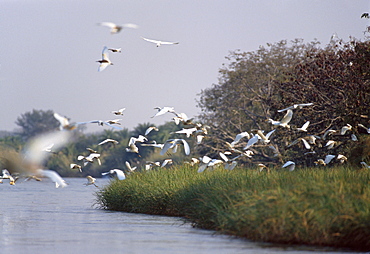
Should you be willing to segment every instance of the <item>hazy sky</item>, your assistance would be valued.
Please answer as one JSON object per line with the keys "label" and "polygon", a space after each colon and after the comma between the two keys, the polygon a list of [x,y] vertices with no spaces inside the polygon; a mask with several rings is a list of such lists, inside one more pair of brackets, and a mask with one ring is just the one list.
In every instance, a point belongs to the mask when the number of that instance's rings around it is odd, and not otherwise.
{"label": "hazy sky", "polygon": [[[286,39],[303,38],[306,43],[316,38],[325,46],[334,32],[347,42],[349,35],[364,40],[363,32],[370,21],[360,18],[362,13],[370,11],[370,0],[239,0],[119,0],[115,1],[109,0],[0,0],[0,43],[1,47],[0,70],[0,130],[12,131],[16,126],[15,121],[21,114],[34,110],[52,110],[68,117],[73,121],[106,120],[118,118],[110,112],[126,107],[122,122],[123,126],[131,129],[141,123],[151,122],[159,125],[171,119],[170,114],[151,118],[156,112],[153,107],[173,106],[177,112],[184,112],[191,118],[199,113],[196,101],[200,92],[218,82],[218,71],[226,61],[225,57],[232,51],[239,49],[243,51],[255,51],[260,46]],[[101,72],[97,71],[102,49],[105,45],[109,47],[122,48],[122,54],[109,54],[114,65]],[[107,20],[118,24],[133,23],[140,25],[139,29],[125,29],[120,33],[111,35],[108,28],[96,24]],[[141,40],[141,36],[154,39],[181,42],[177,45],[164,45],[158,48],[154,44]],[[89,125],[88,131],[103,130],[101,126]]]}

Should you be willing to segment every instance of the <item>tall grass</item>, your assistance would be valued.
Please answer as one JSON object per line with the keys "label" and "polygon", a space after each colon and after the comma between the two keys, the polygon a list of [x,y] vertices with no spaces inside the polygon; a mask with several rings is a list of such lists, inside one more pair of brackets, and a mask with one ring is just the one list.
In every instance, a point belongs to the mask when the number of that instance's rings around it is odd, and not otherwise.
{"label": "tall grass", "polygon": [[210,229],[218,230],[224,233],[260,241],[342,247],[347,247],[359,250],[370,251],[370,172],[365,170],[355,171],[345,167],[326,169],[302,169],[291,172],[283,171],[273,171],[269,174],[247,169],[237,169],[230,171],[220,169],[212,171],[206,171],[200,174],[196,172],[196,168],[182,166],[133,174],[123,181],[112,181],[108,186],[97,193],[98,202],[101,207],[107,209],[130,212],[176,216],[181,216],[190,220],[195,226]]}

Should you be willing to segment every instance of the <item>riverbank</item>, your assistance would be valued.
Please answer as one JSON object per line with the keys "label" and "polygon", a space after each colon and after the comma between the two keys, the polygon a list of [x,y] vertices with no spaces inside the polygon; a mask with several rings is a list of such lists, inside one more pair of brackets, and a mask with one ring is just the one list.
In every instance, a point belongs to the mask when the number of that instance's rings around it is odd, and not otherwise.
{"label": "riverbank", "polygon": [[175,167],[132,174],[123,181],[114,181],[97,193],[97,201],[101,208],[112,210],[139,213],[175,216],[180,216],[186,218],[196,227],[215,230],[232,235],[258,241],[291,244],[302,244],[348,248],[360,251],[370,251],[370,172],[366,170],[353,170],[347,167],[302,169],[291,172],[279,170],[269,173],[246,169],[236,169],[232,171],[227,171],[223,169],[198,173],[196,168],[188,166]]}

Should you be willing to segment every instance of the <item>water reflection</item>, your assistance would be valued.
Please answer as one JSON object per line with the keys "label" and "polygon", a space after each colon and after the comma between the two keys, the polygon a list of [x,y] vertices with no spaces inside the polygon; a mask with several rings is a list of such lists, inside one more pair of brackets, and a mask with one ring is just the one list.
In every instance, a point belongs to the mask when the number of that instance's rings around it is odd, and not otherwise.
{"label": "water reflection", "polygon": [[[178,218],[106,211],[91,207],[95,199],[94,193],[97,189],[93,186],[83,186],[87,179],[77,178],[66,178],[70,185],[63,189],[56,189],[53,183],[46,180],[42,182],[17,182],[16,187],[5,184],[0,185],[1,200],[0,211],[0,253],[149,253],[221,253],[279,253],[283,252],[296,253],[320,253],[326,249],[315,251],[311,248],[305,249],[273,247],[269,244],[256,243],[217,234],[211,231],[196,229]],[[97,183],[102,186],[109,181],[105,179],[98,179]]]}

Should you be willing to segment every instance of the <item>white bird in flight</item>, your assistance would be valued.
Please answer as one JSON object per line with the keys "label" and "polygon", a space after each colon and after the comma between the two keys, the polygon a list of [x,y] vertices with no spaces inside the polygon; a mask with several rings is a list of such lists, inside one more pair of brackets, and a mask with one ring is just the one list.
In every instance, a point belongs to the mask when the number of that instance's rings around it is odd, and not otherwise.
{"label": "white bird in flight", "polygon": [[120,32],[123,28],[130,28],[137,29],[139,26],[135,24],[131,23],[127,23],[120,25],[118,25],[112,22],[102,22],[97,24],[101,26],[105,26],[109,28],[110,28],[111,35],[112,34],[116,34]]}
{"label": "white bird in flight", "polygon": [[113,64],[110,60],[108,54],[108,48],[105,46],[102,51],[102,59],[95,62],[99,62],[100,64],[98,70],[100,72],[107,68],[109,65],[113,65]]}
{"label": "white bird in flight", "polygon": [[308,122],[304,122],[306,123],[301,126],[303,127],[297,128],[295,129],[299,131],[307,132],[307,129],[310,123],[310,121],[306,121]]}
{"label": "white bird in flight", "polygon": [[168,150],[172,148],[174,153],[176,153],[178,145],[181,143],[182,143],[184,147],[184,151],[186,155],[189,155],[190,153],[190,147],[186,140],[182,139],[170,139],[165,142],[163,147],[160,153],[160,155],[164,155]]}
{"label": "white bird in flight", "polygon": [[115,175],[118,179],[119,180],[125,180],[126,178],[126,177],[123,171],[119,169],[113,169],[108,172],[100,173],[103,175],[112,174],[110,175]]}
{"label": "white bird in flight", "polygon": [[179,44],[179,42],[171,42],[156,40],[146,38],[142,37],[140,37],[146,41],[156,44],[156,47],[160,47],[162,45],[168,45]]}
{"label": "white bird in flight", "polygon": [[108,138],[104,140],[99,143],[98,145],[111,144],[115,145],[119,143],[119,141],[112,139]]}
{"label": "white bird in flight", "polygon": [[291,161],[287,161],[282,167],[282,168],[286,168],[286,167],[290,170],[288,171],[293,171],[295,168],[295,162]]}
{"label": "white bird in flight", "polygon": [[300,108],[300,109],[306,106],[310,106],[314,104],[312,103],[303,103],[301,104],[294,104],[294,105],[284,109],[279,110],[276,112],[281,112],[286,111],[292,109]]}
{"label": "white bird in flight", "polygon": [[250,139],[250,136],[248,132],[242,132],[238,134],[237,134],[233,141],[230,144],[231,147],[234,147],[242,138],[247,137],[247,139]]}
{"label": "white bird in flight", "polygon": [[129,173],[131,173],[137,169],[136,165],[135,167],[132,167],[130,163],[128,162],[130,161],[125,161],[125,165]]}
{"label": "white bird in flight", "polygon": [[121,50],[123,49],[119,48],[108,48],[108,50],[114,53],[121,53],[122,51]]}
{"label": "white bird in flight", "polygon": [[158,112],[153,116],[151,117],[154,118],[154,117],[162,115],[169,112],[170,113],[174,113],[176,114],[175,110],[174,112],[174,107],[167,107],[168,106],[161,108],[162,107],[157,107],[153,108],[158,110]]}
{"label": "white bird in flight", "polygon": [[96,180],[94,177],[93,177],[89,175],[85,178],[89,181],[83,185],[87,186],[90,185],[94,185],[95,187],[99,187],[95,184]]}
{"label": "white bird in flight", "polygon": [[366,130],[369,135],[370,133],[370,128],[365,127],[363,124],[358,124],[358,126]]}
{"label": "white bird in flight", "polygon": [[159,131],[159,129],[158,128],[154,126],[151,126],[147,128],[144,135],[147,136],[150,132],[154,130],[155,131]]}
{"label": "white bird in flight", "polygon": [[274,125],[276,126],[280,126],[284,127],[289,128],[291,127],[287,124],[291,121],[293,115],[293,111],[290,109],[288,109],[286,114],[285,115],[282,119],[281,121],[276,121],[271,119],[267,119],[269,120],[267,121]]}
{"label": "white bird in flight", "polygon": [[125,109],[127,108],[122,108],[116,111],[112,111],[113,114],[118,115],[123,115],[123,111],[127,110]]}

